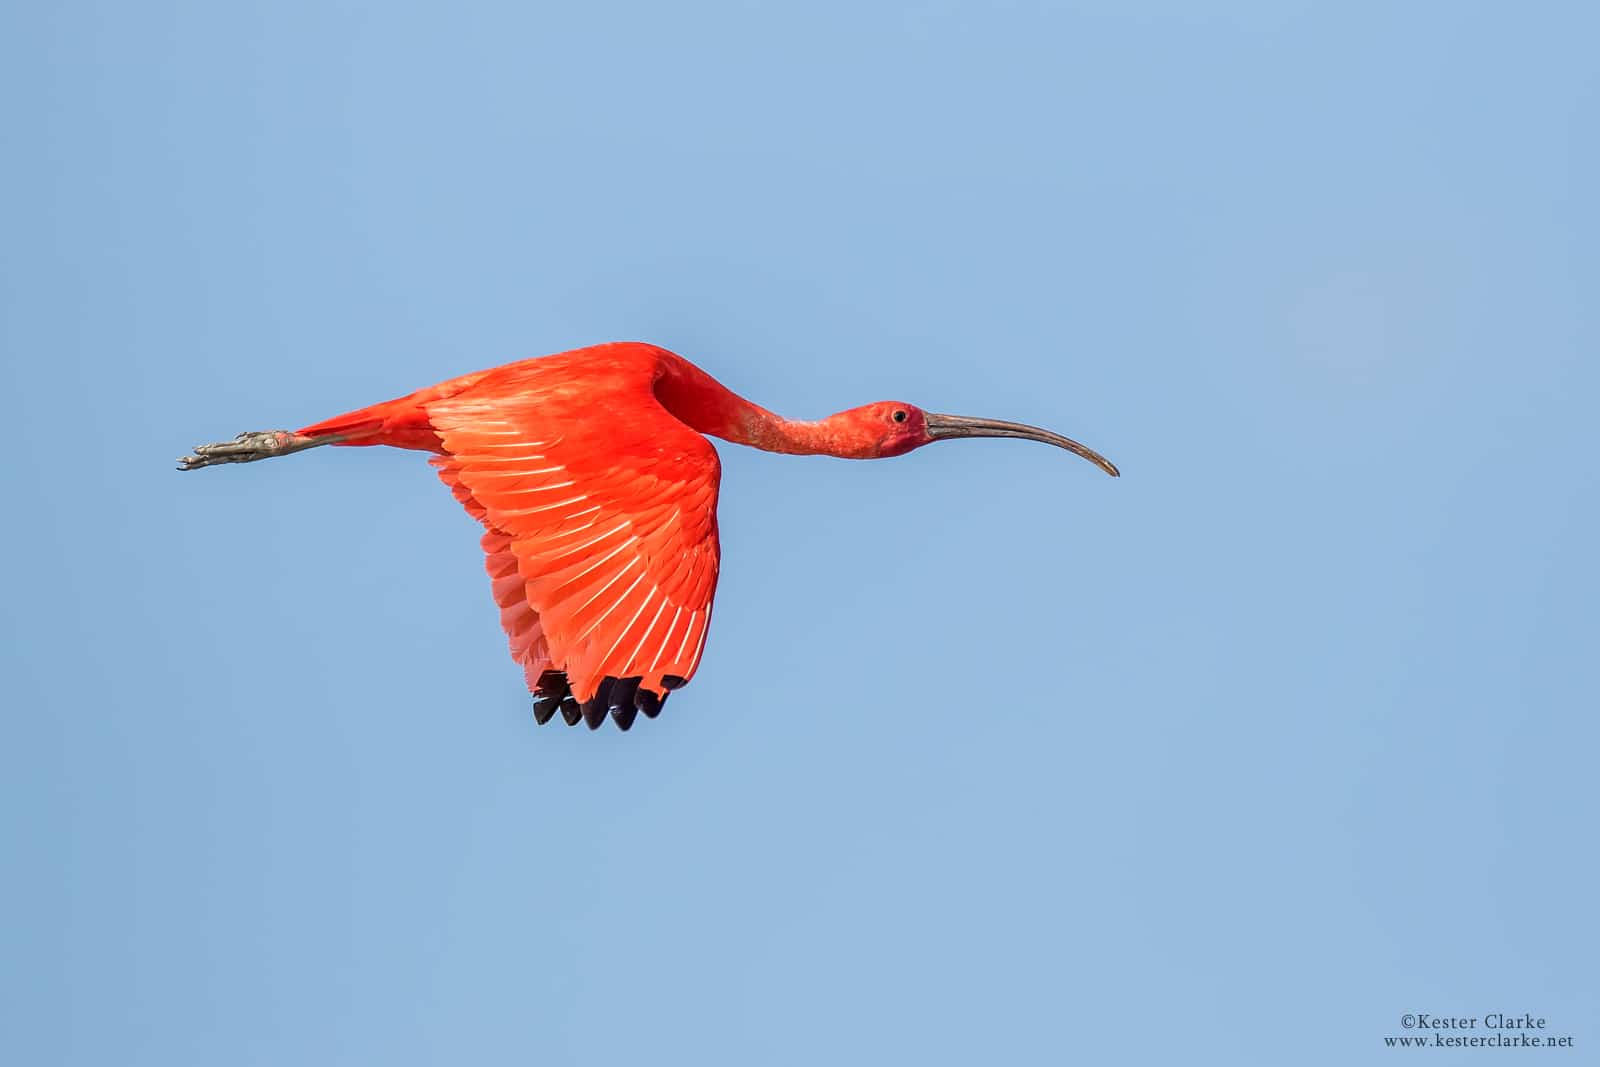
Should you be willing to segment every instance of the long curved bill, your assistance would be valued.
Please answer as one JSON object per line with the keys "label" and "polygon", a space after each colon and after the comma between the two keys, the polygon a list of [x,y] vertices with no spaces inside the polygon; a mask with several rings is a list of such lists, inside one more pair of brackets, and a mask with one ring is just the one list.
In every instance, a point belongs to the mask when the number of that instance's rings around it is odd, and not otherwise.
{"label": "long curved bill", "polygon": [[1121,477],[1118,468],[1099,453],[1069,438],[1044,429],[1024,424],[998,420],[953,415],[928,413],[924,416],[926,429],[930,440],[977,437],[1000,437],[1025,439],[1052,445],[1069,451],[1091,462],[1113,477]]}

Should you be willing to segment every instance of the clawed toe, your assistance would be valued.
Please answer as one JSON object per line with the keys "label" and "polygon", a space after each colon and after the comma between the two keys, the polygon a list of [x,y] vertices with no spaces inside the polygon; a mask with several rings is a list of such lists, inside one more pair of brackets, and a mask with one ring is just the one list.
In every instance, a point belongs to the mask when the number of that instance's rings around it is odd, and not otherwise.
{"label": "clawed toe", "polygon": [[291,453],[326,442],[281,430],[240,433],[231,441],[196,446],[191,454],[178,459],[179,470],[190,470],[214,464],[249,462]]}

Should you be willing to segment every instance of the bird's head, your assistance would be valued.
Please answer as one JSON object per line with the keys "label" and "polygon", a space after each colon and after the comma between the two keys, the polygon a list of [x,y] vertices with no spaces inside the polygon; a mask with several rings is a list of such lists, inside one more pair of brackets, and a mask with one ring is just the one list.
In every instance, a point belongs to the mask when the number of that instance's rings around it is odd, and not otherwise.
{"label": "bird's head", "polygon": [[896,401],[881,401],[838,413],[824,422],[833,430],[834,446],[831,454],[862,459],[898,456],[936,441],[959,438],[994,437],[1017,438],[1041,442],[1065,449],[1093,463],[1113,477],[1121,476],[1115,465],[1095,451],[1071,439],[1044,429],[1024,424],[990,419],[927,412],[912,404]]}

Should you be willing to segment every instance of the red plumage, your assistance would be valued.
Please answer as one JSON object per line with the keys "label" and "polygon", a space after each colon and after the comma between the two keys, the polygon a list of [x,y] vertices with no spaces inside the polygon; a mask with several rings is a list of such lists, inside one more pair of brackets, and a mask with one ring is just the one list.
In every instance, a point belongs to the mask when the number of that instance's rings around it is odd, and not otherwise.
{"label": "red plumage", "polygon": [[486,564],[512,656],[523,668],[541,723],[559,709],[570,724],[582,717],[596,727],[608,712],[626,730],[637,712],[654,715],[667,694],[693,678],[703,654],[720,567],[716,512],[721,463],[704,433],[775,452],[865,458],[898,455],[945,436],[1027,436],[1071,449],[1116,474],[1108,461],[1070,440],[1026,425],[931,414],[899,401],[870,404],[814,422],[788,421],[732,393],[687,360],[656,346],[629,342],[594,346],[470,374],[289,432],[241,434],[234,442],[203,446],[181,462],[184,470],[224,462],[245,462],[322,445],[385,445],[434,453],[430,461],[461,504],[483,525]]}

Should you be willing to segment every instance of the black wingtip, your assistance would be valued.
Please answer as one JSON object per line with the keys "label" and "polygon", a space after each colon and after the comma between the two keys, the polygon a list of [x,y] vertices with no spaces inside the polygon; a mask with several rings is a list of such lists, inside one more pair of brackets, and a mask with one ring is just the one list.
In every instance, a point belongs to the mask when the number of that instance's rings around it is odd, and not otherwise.
{"label": "black wingtip", "polygon": [[671,691],[683,686],[687,680],[670,674],[662,678],[662,693],[641,687],[642,677],[636,675],[623,678],[608,676],[601,681],[592,699],[580,703],[573,697],[567,675],[563,671],[546,670],[539,677],[534,687],[533,714],[536,724],[545,725],[558,711],[568,726],[575,726],[581,721],[595,731],[609,716],[623,732],[630,730],[640,713],[651,720],[659,716]]}
{"label": "black wingtip", "polygon": [[642,679],[639,675],[621,678],[609,678],[605,680],[611,683],[606,696],[606,703],[610,715],[620,730],[626,732],[631,728],[637,715],[636,696]]}
{"label": "black wingtip", "polygon": [[546,669],[540,676],[535,685],[534,692],[533,713],[536,724],[541,726],[548,722],[570,696],[570,689],[565,672]]}
{"label": "black wingtip", "polygon": [[660,714],[662,699],[653,690],[640,688],[635,697],[635,705],[638,711],[642,712],[648,719],[654,719]]}
{"label": "black wingtip", "polygon": [[561,705],[562,698],[558,696],[550,696],[546,697],[537,697],[533,702],[533,716],[537,725],[542,726],[550,720]]}
{"label": "black wingtip", "polygon": [[594,696],[581,704],[585,723],[592,730],[597,729],[608,713],[610,692],[615,682],[614,678],[607,677],[601,681]]}

